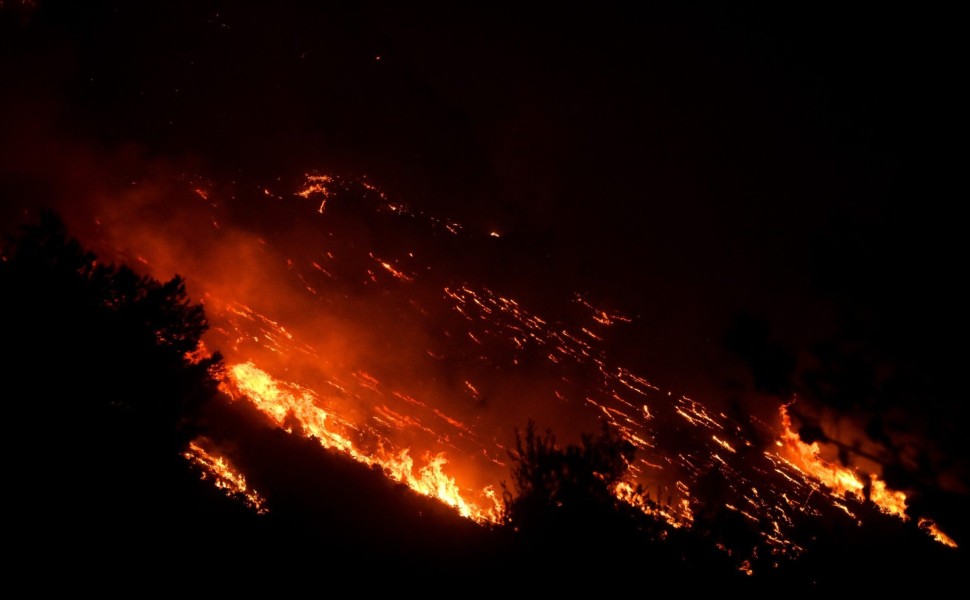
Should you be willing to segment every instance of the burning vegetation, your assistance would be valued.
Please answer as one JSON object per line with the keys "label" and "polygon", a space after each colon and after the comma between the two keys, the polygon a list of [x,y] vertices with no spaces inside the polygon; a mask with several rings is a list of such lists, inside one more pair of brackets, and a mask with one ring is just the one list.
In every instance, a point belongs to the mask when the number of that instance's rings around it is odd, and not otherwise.
{"label": "burning vegetation", "polygon": [[387,454],[379,445],[373,454],[362,452],[348,438],[327,428],[328,413],[319,407],[320,401],[312,391],[279,382],[249,362],[230,367],[223,389],[232,397],[246,398],[271,420],[291,433],[303,434],[315,438],[323,447],[344,453],[355,460],[369,466],[378,466],[389,477],[406,485],[420,494],[434,498],[456,509],[461,516],[480,521],[496,522],[501,509],[490,487],[481,492],[492,504],[483,508],[465,501],[453,477],[446,474],[443,469],[447,461],[443,453],[425,456],[425,464],[417,469],[407,447],[394,454]]}
{"label": "burning vegetation", "polygon": [[259,514],[265,514],[269,512],[265,505],[265,499],[255,490],[249,488],[245,476],[236,469],[225,457],[216,455],[204,449],[201,444],[201,440],[195,440],[189,443],[188,448],[183,454],[185,458],[200,469],[202,479],[210,479],[215,487],[225,491],[228,496],[238,498],[249,508]]}
{"label": "burning vegetation", "polygon": [[[451,391],[473,407],[502,392],[501,384],[523,370],[537,379],[532,391],[603,424],[603,435],[560,446],[552,433],[538,434],[532,425],[505,446],[501,420],[488,421],[435,399],[444,391],[421,377],[405,377],[379,361],[365,367],[361,356],[348,363],[330,357],[306,334],[307,320],[287,321],[286,315],[258,312],[219,286],[206,291],[208,314],[189,302],[180,277],[163,284],[123,267],[106,266],[68,237],[57,221],[48,217],[3,253],[3,278],[16,289],[33,290],[5,312],[13,315],[40,308],[58,315],[32,343],[44,349],[68,329],[82,327],[81,339],[99,338],[125,369],[107,379],[101,395],[111,439],[117,426],[131,429],[155,461],[162,461],[174,434],[189,473],[215,487],[260,520],[291,511],[272,472],[283,465],[259,463],[245,447],[256,434],[241,434],[237,422],[249,407],[264,421],[241,428],[270,427],[294,440],[303,439],[449,508],[484,532],[502,531],[567,563],[582,555],[595,562],[578,541],[596,539],[639,561],[645,551],[674,570],[701,568],[744,575],[796,571],[804,555],[812,553],[813,522],[846,520],[859,530],[889,517],[950,549],[959,546],[929,518],[910,525],[905,496],[877,478],[822,460],[817,444],[807,444],[795,433],[786,406],[779,406],[779,422],[740,422],[693,399],[662,392],[642,376],[614,363],[599,345],[611,326],[628,318],[614,311],[596,309],[581,296],[575,302],[590,318],[575,328],[529,311],[522,302],[470,283],[442,285],[440,295],[414,292],[421,279],[392,277],[377,288],[384,308],[415,318],[435,314],[446,336],[421,336],[421,361],[440,366],[453,352],[485,364],[492,371],[491,380],[475,368],[453,367]],[[280,275],[319,290],[310,301],[319,303],[328,278],[347,271],[334,262],[326,275],[305,259],[282,258]],[[131,398],[126,386],[140,386],[144,380],[171,382],[145,398]],[[139,457],[122,468],[148,476],[161,468]],[[760,427],[777,440],[764,449],[757,444],[751,428]],[[367,259],[361,261],[364,287],[374,283]],[[207,354],[207,345],[226,348],[227,357]],[[516,556],[496,535],[491,547]],[[313,254],[346,253],[345,248],[315,249]],[[19,366],[27,372],[41,364],[28,360]],[[78,376],[94,367],[81,361]],[[271,368],[288,374],[286,379],[269,374]],[[429,271],[412,262],[412,273]],[[310,452],[303,445],[290,452]],[[418,372],[440,373],[421,366]]]}

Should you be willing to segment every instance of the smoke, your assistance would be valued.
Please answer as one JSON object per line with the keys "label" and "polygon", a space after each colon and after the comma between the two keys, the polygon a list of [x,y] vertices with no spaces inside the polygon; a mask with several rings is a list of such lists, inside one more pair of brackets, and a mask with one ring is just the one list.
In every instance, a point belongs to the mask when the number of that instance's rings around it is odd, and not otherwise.
{"label": "smoke", "polygon": [[[504,446],[510,443],[513,429],[534,417],[547,426],[576,432],[591,428],[542,414],[554,375],[535,368],[499,380],[457,315],[445,301],[444,287],[458,287],[504,267],[501,251],[489,258],[480,254],[482,239],[461,240],[446,228],[452,221],[432,215],[391,212],[381,194],[363,187],[359,178],[348,177],[324,214],[317,213],[318,199],[297,197],[304,173],[295,170],[269,182],[241,177],[233,182],[218,181],[196,157],[153,154],[136,144],[105,144],[69,126],[70,110],[48,89],[57,85],[49,82],[36,89],[25,86],[3,97],[0,181],[4,198],[2,220],[5,232],[33,219],[40,208],[51,208],[63,215],[71,231],[104,260],[126,263],[163,281],[177,274],[186,277],[190,297],[204,303],[214,327],[205,342],[233,362],[254,361],[278,377],[317,390],[324,404],[364,446],[382,443],[409,448],[418,461],[425,452],[448,452],[451,472],[461,471],[463,485],[480,488],[506,477]],[[34,66],[72,63],[57,52]],[[382,263],[392,263],[412,281],[397,280]]]}

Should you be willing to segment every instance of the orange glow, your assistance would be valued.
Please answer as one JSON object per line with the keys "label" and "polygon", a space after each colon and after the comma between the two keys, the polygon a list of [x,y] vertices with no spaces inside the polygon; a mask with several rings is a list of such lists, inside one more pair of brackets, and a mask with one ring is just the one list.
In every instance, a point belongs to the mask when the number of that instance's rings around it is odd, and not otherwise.
{"label": "orange glow", "polygon": [[326,448],[342,452],[357,461],[370,466],[379,465],[388,476],[406,485],[416,492],[437,499],[454,508],[463,516],[479,522],[498,522],[501,506],[492,489],[486,488],[479,494],[492,505],[482,507],[466,500],[454,477],[445,473],[444,468],[448,461],[443,453],[425,453],[425,465],[417,468],[408,448],[392,452],[379,447],[375,452],[363,452],[348,438],[328,427],[328,413],[319,407],[319,399],[314,392],[298,385],[277,380],[251,362],[228,366],[223,388],[233,398],[246,397],[273,422],[293,433],[295,424],[299,425],[305,435],[314,437]]}
{"label": "orange glow", "polygon": [[[797,432],[793,431],[791,420],[786,406],[780,406],[783,430],[778,444],[786,451],[787,458],[799,469],[816,478],[836,496],[852,495],[861,501],[865,499],[867,486],[855,471],[829,462],[820,457],[820,449],[818,443],[807,444],[801,440]],[[874,475],[870,475],[869,498],[881,511],[898,517],[904,521],[908,519],[906,513],[906,495],[902,492],[888,489],[885,483]]]}
{"label": "orange glow", "polygon": [[249,488],[244,475],[233,467],[225,457],[216,455],[205,450],[200,444],[200,440],[196,440],[189,443],[189,449],[182,454],[187,460],[201,468],[203,479],[211,479],[216,488],[224,490],[229,497],[236,496],[241,497],[248,507],[260,514],[265,514],[269,512],[265,505],[265,499],[255,490]]}

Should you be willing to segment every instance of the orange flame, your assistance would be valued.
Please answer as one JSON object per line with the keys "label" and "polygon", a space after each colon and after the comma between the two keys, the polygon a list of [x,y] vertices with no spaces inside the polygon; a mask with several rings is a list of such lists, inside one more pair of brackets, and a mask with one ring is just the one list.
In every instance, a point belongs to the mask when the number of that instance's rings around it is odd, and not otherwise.
{"label": "orange flame", "polygon": [[205,450],[197,440],[190,442],[188,451],[182,454],[188,460],[202,469],[202,478],[207,479],[211,478],[216,488],[224,490],[228,496],[240,496],[248,506],[259,514],[265,514],[270,511],[265,507],[265,499],[255,490],[249,488],[244,475],[233,467],[225,457],[215,455]]}
{"label": "orange flame", "polygon": [[929,534],[936,541],[946,546],[953,548],[958,548],[958,544],[950,537],[939,529],[935,522],[930,519],[920,518],[918,524],[918,526]]}
{"label": "orange flame", "polygon": [[493,490],[486,488],[480,494],[493,505],[485,508],[466,500],[454,478],[443,471],[447,460],[443,453],[425,455],[426,465],[416,468],[408,448],[389,453],[381,448],[371,454],[361,452],[350,439],[328,428],[328,413],[318,406],[318,397],[311,390],[276,379],[250,362],[230,366],[227,370],[227,378],[222,387],[230,396],[245,396],[262,412],[274,422],[293,433],[294,423],[298,423],[306,435],[314,437],[326,448],[342,452],[359,462],[370,466],[379,465],[388,476],[406,485],[416,492],[436,499],[456,509],[462,516],[480,522],[498,522],[501,511],[499,502]]}
{"label": "orange flame", "polygon": [[[780,406],[783,430],[778,445],[786,450],[789,458],[795,466],[804,472],[816,478],[836,496],[843,496],[848,493],[860,500],[865,500],[867,486],[855,471],[829,462],[820,457],[820,449],[817,441],[807,445],[792,428],[791,419],[785,406]],[[870,474],[869,491],[869,498],[882,512],[897,516],[904,521],[908,519],[906,513],[906,495],[902,492],[888,489],[885,482]]]}

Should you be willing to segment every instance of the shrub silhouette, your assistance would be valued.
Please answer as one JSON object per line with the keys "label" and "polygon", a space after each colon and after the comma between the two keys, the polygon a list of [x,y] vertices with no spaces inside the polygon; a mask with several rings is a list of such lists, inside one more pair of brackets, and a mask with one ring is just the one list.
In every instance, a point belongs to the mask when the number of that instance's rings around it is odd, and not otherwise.
{"label": "shrub silhouette", "polygon": [[517,432],[516,448],[510,452],[512,488],[503,482],[505,501],[505,522],[516,534],[527,552],[538,552],[568,563],[574,561],[588,565],[601,561],[614,561],[640,554],[647,549],[647,531],[655,532],[659,524],[638,509],[616,498],[614,487],[626,474],[634,455],[635,447],[604,425],[599,435],[583,434],[579,445],[558,446],[553,432],[537,433],[535,424],[530,421],[524,432]]}
{"label": "shrub silhouette", "polygon": [[613,486],[623,477],[634,454],[634,445],[616,436],[606,425],[599,436],[583,434],[580,445],[570,445],[562,448],[557,445],[555,436],[549,429],[543,434],[537,433],[535,423],[530,421],[524,433],[517,432],[516,447],[510,454],[513,462],[511,473],[516,495],[506,488],[506,519],[519,528],[539,526],[547,519],[569,518],[615,507],[616,499],[613,494]]}

